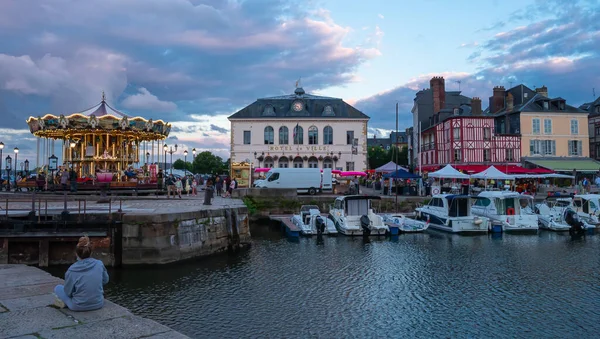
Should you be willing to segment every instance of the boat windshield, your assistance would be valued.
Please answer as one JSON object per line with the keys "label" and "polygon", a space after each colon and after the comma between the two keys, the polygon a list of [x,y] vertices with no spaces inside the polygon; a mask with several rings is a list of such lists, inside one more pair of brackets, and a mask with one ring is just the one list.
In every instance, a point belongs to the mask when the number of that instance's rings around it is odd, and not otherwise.
{"label": "boat windshield", "polygon": [[508,210],[511,209],[514,211],[517,207],[515,203],[516,199],[514,198],[496,198],[495,201],[496,210],[497,210],[499,215],[503,215],[508,214]]}
{"label": "boat windshield", "polygon": [[520,198],[519,201],[520,210],[521,214],[534,214],[532,203],[532,199],[528,198]]}
{"label": "boat windshield", "polygon": [[347,209],[346,214],[349,216],[355,216],[360,215],[360,216],[368,214],[369,208],[369,200],[367,199],[354,199],[352,200],[347,200],[346,203]]}
{"label": "boat windshield", "polygon": [[468,198],[455,198],[449,201],[449,208],[448,215],[451,217],[459,217],[468,216],[469,214],[469,209],[470,199]]}

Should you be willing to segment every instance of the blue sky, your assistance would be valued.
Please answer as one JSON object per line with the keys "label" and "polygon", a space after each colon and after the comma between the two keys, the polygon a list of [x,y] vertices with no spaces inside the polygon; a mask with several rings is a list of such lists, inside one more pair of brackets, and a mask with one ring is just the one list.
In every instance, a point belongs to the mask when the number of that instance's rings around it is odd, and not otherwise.
{"label": "blue sky", "polygon": [[34,138],[28,133],[24,118],[48,113],[69,114],[97,104],[104,90],[111,105],[130,114],[167,120],[174,125],[169,143],[178,143],[184,148],[208,149],[228,158],[229,138],[228,116],[260,97],[292,93],[298,76],[307,92],[342,98],[370,116],[369,133],[386,134],[395,120],[393,112],[397,101],[401,108],[400,128],[409,127],[412,101],[417,90],[428,87],[431,76],[445,76],[447,90],[457,90],[459,80],[464,95],[481,97],[485,106],[494,86],[524,83],[530,87],[547,85],[551,96],[562,96],[573,106],[592,100],[592,87],[600,94],[600,6],[598,0],[548,1],[423,1],[260,0],[48,0],[44,1],[0,1],[0,139],[10,148],[18,145],[23,156],[34,158]]}

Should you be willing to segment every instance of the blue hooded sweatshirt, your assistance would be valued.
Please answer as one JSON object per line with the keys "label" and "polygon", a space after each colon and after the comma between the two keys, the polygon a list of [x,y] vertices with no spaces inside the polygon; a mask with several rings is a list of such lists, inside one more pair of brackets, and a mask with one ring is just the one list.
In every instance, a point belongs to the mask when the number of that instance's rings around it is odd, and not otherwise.
{"label": "blue hooded sweatshirt", "polygon": [[70,266],[65,276],[65,280],[64,291],[68,297],[72,299],[74,311],[87,311],[99,309],[103,307],[104,300],[103,293],[103,285],[108,284],[109,278],[106,269],[101,261],[93,258],[87,258],[78,261]]}

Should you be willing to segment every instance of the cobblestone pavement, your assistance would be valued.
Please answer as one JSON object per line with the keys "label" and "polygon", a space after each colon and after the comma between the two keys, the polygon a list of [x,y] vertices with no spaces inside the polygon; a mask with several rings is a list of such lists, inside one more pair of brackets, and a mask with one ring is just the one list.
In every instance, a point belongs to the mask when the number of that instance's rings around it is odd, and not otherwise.
{"label": "cobblestone pavement", "polygon": [[52,292],[56,284],[62,284],[63,280],[52,276],[48,273],[37,268],[23,265],[0,265],[0,338],[42,338],[46,339],[77,338],[95,339],[114,338],[171,338],[176,339],[188,337],[154,321],[136,316],[124,308],[105,299],[105,306],[100,310],[85,312],[74,312],[67,309],[58,309],[52,306],[54,299]]}

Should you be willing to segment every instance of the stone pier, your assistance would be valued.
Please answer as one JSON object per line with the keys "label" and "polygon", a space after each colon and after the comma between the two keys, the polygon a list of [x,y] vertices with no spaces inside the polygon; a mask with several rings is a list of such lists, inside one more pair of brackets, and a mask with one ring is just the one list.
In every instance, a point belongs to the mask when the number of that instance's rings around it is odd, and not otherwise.
{"label": "stone pier", "polygon": [[67,309],[58,309],[52,306],[54,301],[53,288],[58,284],[62,284],[63,280],[55,277],[44,271],[33,267],[22,265],[0,265],[0,338],[44,339],[75,338],[97,339],[106,338],[124,339],[133,338],[176,339],[188,337],[154,321],[134,315],[126,309],[105,299],[105,306],[100,310],[85,312],[74,312]]}

